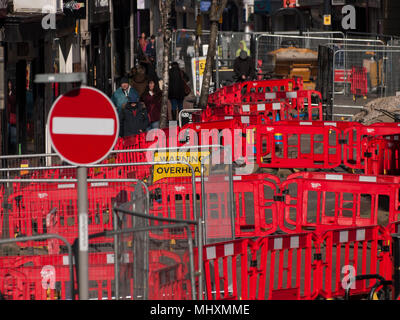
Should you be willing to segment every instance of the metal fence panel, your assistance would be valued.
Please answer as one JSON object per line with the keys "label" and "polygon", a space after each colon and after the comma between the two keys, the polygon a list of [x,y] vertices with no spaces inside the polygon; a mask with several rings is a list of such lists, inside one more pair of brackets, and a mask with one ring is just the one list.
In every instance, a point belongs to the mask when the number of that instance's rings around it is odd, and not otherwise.
{"label": "metal fence panel", "polygon": [[400,80],[399,70],[400,56],[400,47],[394,47],[368,46],[364,47],[352,45],[350,49],[339,49],[338,47],[334,53],[333,70],[333,97],[334,117],[345,118],[349,118],[365,106],[369,102],[374,99],[392,96],[396,96],[399,92]]}

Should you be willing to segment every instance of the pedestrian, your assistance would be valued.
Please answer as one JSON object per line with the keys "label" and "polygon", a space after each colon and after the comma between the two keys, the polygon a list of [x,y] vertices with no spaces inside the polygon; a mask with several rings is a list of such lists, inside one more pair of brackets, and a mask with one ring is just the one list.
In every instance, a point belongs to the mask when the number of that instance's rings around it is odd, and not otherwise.
{"label": "pedestrian", "polygon": [[189,86],[185,83],[190,80],[189,79],[185,72],[179,68],[179,64],[177,62],[173,62],[170,69],[169,74],[169,90],[168,95],[171,102],[172,118],[175,122],[177,119],[177,115],[183,108],[183,101],[186,95],[190,93],[186,88]]}
{"label": "pedestrian", "polygon": [[148,114],[150,124],[148,130],[159,128],[160,123],[160,119],[162,100],[162,93],[158,86],[154,80],[150,80],[148,86],[145,91],[141,98],[146,107]]}
{"label": "pedestrian", "polygon": [[147,52],[146,51],[147,46],[148,42],[146,36],[146,34],[144,33],[142,33],[140,38],[139,40],[139,44],[141,48],[143,53]]}
{"label": "pedestrian", "polygon": [[120,114],[120,113],[124,107],[128,102],[128,96],[131,95],[136,95],[137,99],[139,96],[137,90],[129,85],[129,81],[127,77],[122,77],[120,82],[120,86],[113,94],[111,99],[115,106],[117,110],[118,114]]}
{"label": "pedestrian", "polygon": [[247,47],[246,42],[243,40],[241,40],[239,44],[239,48],[236,52],[236,57],[239,57],[241,51],[245,51],[249,57],[251,55],[250,51]]}
{"label": "pedestrian", "polygon": [[17,144],[16,137],[16,119],[16,96],[13,84],[11,80],[8,81],[7,102],[7,110],[6,110],[8,126],[9,150],[9,154],[16,154],[17,150],[16,149],[16,142]]}
{"label": "pedestrian", "polygon": [[128,97],[128,102],[125,107],[121,111],[119,116],[120,124],[120,131],[119,136],[124,137],[131,136],[145,132],[149,125],[149,121],[147,113],[146,108],[143,103],[139,102],[138,97],[134,94],[130,94]]}
{"label": "pedestrian", "polygon": [[145,53],[148,58],[152,64],[155,69],[156,61],[156,50],[155,39],[155,35],[152,35],[149,42],[146,47]]}
{"label": "pedestrian", "polygon": [[138,95],[138,97],[141,97],[145,91],[147,86],[148,86],[148,78],[146,72],[146,68],[142,65],[140,64],[131,70],[130,78],[131,77],[130,81],[130,85],[137,91]]}
{"label": "pedestrian", "polygon": [[255,75],[254,65],[252,59],[248,56],[246,51],[241,51],[239,57],[236,58],[234,62],[234,73],[235,81],[240,82],[254,79]]}

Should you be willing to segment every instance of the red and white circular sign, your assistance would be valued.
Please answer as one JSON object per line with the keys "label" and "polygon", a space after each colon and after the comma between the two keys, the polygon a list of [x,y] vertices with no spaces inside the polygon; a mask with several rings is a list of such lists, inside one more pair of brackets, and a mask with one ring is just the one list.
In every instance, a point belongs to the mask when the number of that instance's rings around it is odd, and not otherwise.
{"label": "red and white circular sign", "polygon": [[103,93],[95,88],[87,87],[80,87],[69,92],[59,97],[54,103],[50,111],[47,122],[52,146],[63,159],[73,165],[88,165],[97,163],[103,160],[113,148],[118,138],[119,128],[119,120],[117,112],[111,100]]}

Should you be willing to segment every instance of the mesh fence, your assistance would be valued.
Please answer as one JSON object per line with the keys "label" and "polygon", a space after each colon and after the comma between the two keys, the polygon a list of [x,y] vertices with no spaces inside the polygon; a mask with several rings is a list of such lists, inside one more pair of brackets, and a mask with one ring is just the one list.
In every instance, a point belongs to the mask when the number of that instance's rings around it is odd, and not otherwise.
{"label": "mesh fence", "polygon": [[117,211],[118,219],[118,225],[117,230],[123,231],[133,227],[133,232],[122,233],[117,236],[117,241],[118,273],[117,271],[119,297],[123,299],[148,300],[183,300],[192,299],[192,282],[191,274],[193,274],[193,251],[188,250],[192,247],[191,232],[188,237],[180,239],[154,237],[150,231],[139,231],[150,227],[152,231],[158,231],[163,234],[184,228],[188,229],[188,224],[181,223],[161,222],[156,225],[150,226],[149,219],[129,213],[140,212],[145,208],[145,198],[139,187],[134,194],[132,203],[122,205]]}
{"label": "mesh fence", "polygon": [[361,46],[351,45],[345,49],[335,48],[333,68],[334,79],[333,84],[333,104],[335,108],[356,108],[364,105],[373,99],[397,95],[399,91],[400,81],[399,71],[400,55],[400,47],[386,47],[370,45],[368,46]]}
{"label": "mesh fence", "polygon": [[[48,237],[47,238],[38,236],[36,241],[31,241],[22,247],[16,243],[17,239],[0,240],[0,300],[71,300],[75,298],[74,295],[73,281],[74,275],[70,257],[68,253],[73,251],[65,249],[69,245],[59,239]],[[51,253],[47,248],[52,247],[58,241],[63,244],[62,249],[58,254]],[[20,241],[25,240],[20,237]]]}
{"label": "mesh fence", "polygon": [[202,208],[203,218],[205,222],[204,237],[206,244],[234,239],[234,215],[232,171],[232,167],[231,156],[229,148],[223,149],[213,148],[211,155],[202,161],[203,166],[202,197]]}
{"label": "mesh fence", "polygon": [[[193,79],[192,66],[192,58],[196,58],[195,57],[196,30],[178,30],[173,33],[172,42],[172,61],[175,61],[179,63],[181,68],[186,72],[190,79]],[[206,56],[207,51],[207,47],[209,43],[209,31],[203,31],[201,36],[199,38],[199,56]]]}
{"label": "mesh fence", "polygon": [[294,76],[299,76],[303,78],[306,89],[315,89],[315,83],[318,73],[318,50],[319,46],[327,45],[332,43],[340,45],[361,44],[365,44],[369,43],[376,44],[383,44],[382,40],[352,39],[344,39],[334,34],[328,33],[323,33],[310,36],[258,34],[256,38],[256,60],[263,76],[270,76],[286,78],[290,78]]}

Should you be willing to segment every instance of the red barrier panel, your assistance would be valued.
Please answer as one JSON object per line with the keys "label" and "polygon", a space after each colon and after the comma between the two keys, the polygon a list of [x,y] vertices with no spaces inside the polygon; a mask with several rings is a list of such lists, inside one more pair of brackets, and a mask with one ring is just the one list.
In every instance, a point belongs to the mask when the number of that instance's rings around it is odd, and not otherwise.
{"label": "red barrier panel", "polygon": [[353,65],[351,75],[351,92],[354,96],[354,99],[356,99],[356,96],[363,96],[366,98],[368,91],[367,72],[366,68],[362,67],[354,67]]}
{"label": "red barrier panel", "polygon": [[230,120],[234,119],[245,125],[251,125],[272,123],[283,120],[298,120],[300,117],[300,113],[289,104],[285,102],[264,103],[224,105],[218,107],[208,108],[202,113],[202,122],[217,121]]}
{"label": "red barrier panel", "polygon": [[314,229],[319,232],[331,228],[350,226],[386,225],[388,223],[399,220],[400,208],[398,196],[399,192],[398,178],[387,176],[369,176],[344,174],[313,173],[300,173],[289,176],[287,180],[281,184],[282,200],[280,228],[286,232],[299,232],[306,230]]}
{"label": "red barrier panel", "polygon": [[[75,184],[51,184],[51,188],[46,185],[36,185],[36,191],[33,190],[14,193],[7,199],[12,208],[9,211],[9,227],[10,236],[31,236],[39,234],[54,233],[62,235],[71,243],[78,237],[77,189]],[[129,200],[134,189],[127,184],[115,183],[90,183],[88,189],[88,202],[89,233],[101,232],[105,229],[112,229],[112,211],[113,203],[117,202],[121,203]],[[33,242],[17,243],[22,247],[33,246],[43,246],[47,241],[37,241]],[[113,239],[96,239],[101,242],[109,242]],[[56,245],[53,250],[58,250]],[[56,244],[60,240],[54,240]]]}
{"label": "red barrier panel", "polygon": [[[353,283],[348,280],[358,275],[365,275],[378,274],[388,280],[392,280],[392,263],[390,253],[390,237],[384,228],[377,226],[367,226],[363,227],[328,230],[322,234],[308,233],[303,233],[288,235],[275,235],[260,238],[254,241],[247,239],[237,240],[209,245],[205,245],[203,253],[204,271],[206,287],[206,299],[210,300],[251,299],[266,300],[310,300],[320,297],[327,299],[338,298],[344,298],[347,285],[351,286],[350,295],[367,295],[377,280],[358,280]],[[197,260],[197,249],[194,254]]]}
{"label": "red barrier panel", "polygon": [[149,262],[150,266],[149,279],[149,294],[148,296],[149,300],[187,300],[191,299],[191,289],[190,280],[188,277],[188,267],[189,259],[187,251],[183,258],[178,254],[174,252],[163,250],[152,250],[149,254]]}
{"label": "red barrier panel", "polygon": [[339,142],[340,131],[328,123],[320,122],[292,122],[286,121],[264,126],[257,126],[255,134],[257,155],[257,163],[259,167],[280,168],[335,168],[341,164],[341,146]]}
{"label": "red barrier panel", "polygon": [[[277,92],[257,93],[253,93],[246,95],[242,96],[241,103],[257,103],[259,104],[263,102],[269,103],[278,102],[284,102],[289,103],[291,107],[299,112],[304,113],[303,117],[306,116],[305,120],[323,120],[322,101],[322,97],[320,93],[316,91],[312,90],[298,90],[300,91]],[[317,102],[314,106],[313,104],[313,96],[316,98]]]}
{"label": "red barrier panel", "polygon": [[[0,257],[0,292],[5,300],[36,300],[71,299],[69,290],[67,291],[71,284],[69,273],[68,265],[64,265],[62,259],[61,255],[35,256],[5,257]],[[46,284],[53,284],[52,288],[42,287],[42,278],[47,279]],[[53,279],[46,277],[46,275],[53,276]]]}
{"label": "red barrier panel", "polygon": [[[400,133],[400,125],[397,123],[379,123],[368,126],[364,126],[357,123],[352,122],[348,124],[355,124],[343,130],[342,138],[343,140],[343,162],[347,167],[355,169],[365,169],[365,160],[372,156],[363,149],[363,139],[376,137],[379,138],[390,136],[389,139],[395,143],[395,139],[399,139]],[[396,154],[396,159],[387,161],[397,161],[398,157]],[[391,147],[387,146],[389,148],[393,148]]]}
{"label": "red barrier panel", "polygon": [[262,93],[284,91],[302,90],[303,87],[301,79],[272,79],[270,80],[248,81],[236,83],[232,85],[224,87],[209,95],[208,102],[216,105],[228,103],[228,104],[237,102],[241,102],[241,96],[250,93]]}
{"label": "red barrier panel", "polygon": [[[235,213],[235,237],[261,236],[271,234],[277,230],[279,218],[278,206],[275,197],[279,190],[280,180],[275,176],[267,174],[251,174],[253,175],[234,176],[233,181]],[[150,215],[194,220],[193,209],[193,198],[192,187],[190,178],[167,178],[150,187],[151,198]],[[220,182],[208,180],[207,184],[206,193],[208,197],[206,221],[209,238],[227,237],[227,232],[221,227],[228,226],[230,231],[231,218],[226,215],[226,202],[228,189],[221,194],[221,190],[226,190],[227,181]],[[158,239],[185,239],[187,235],[185,229],[175,229],[156,232],[151,232],[151,237]],[[197,202],[197,210],[201,215],[201,185],[199,180],[196,184]]]}
{"label": "red barrier panel", "polygon": [[261,236],[273,233],[278,229],[278,207],[275,201],[275,195],[277,194],[280,182],[276,176],[265,174],[258,174],[260,175],[234,176],[234,185],[235,207],[236,211],[235,218],[235,236],[240,237]]}
{"label": "red barrier panel", "polygon": [[386,136],[385,138],[381,137],[370,137],[362,139],[362,154],[364,159],[365,173],[368,174],[380,175],[383,174],[398,175],[400,171],[400,159],[399,154],[400,148],[400,144],[398,140],[394,140],[393,138],[398,138],[398,136]]}
{"label": "red barrier panel", "polygon": [[[206,285],[205,291],[207,300],[244,300],[249,299],[248,284],[248,255],[247,257],[249,242],[248,238],[229,242],[224,242],[213,245],[208,245],[203,248],[204,276]],[[194,253],[197,257],[197,248]]]}
{"label": "red barrier panel", "polygon": [[[331,230],[326,232],[319,240],[322,255],[320,292],[321,296],[327,299],[341,297],[345,297],[345,288],[350,284],[349,279],[351,276],[371,274],[378,274],[382,276],[387,280],[392,280],[392,264],[390,260],[390,237],[387,237],[384,230],[378,226],[367,226],[362,228],[348,228],[340,230]],[[377,280],[362,280],[354,282],[350,292],[353,295],[368,294]]]}
{"label": "red barrier panel", "polygon": [[315,264],[313,255],[316,251],[314,247],[313,242],[315,236],[311,233],[301,233],[303,234],[270,236],[258,239],[251,247],[250,290],[250,299],[267,300],[308,300],[316,298],[318,294],[318,288],[317,284],[318,274],[317,264]]}
{"label": "red barrier panel", "polygon": [[[68,255],[55,255],[0,257],[0,292],[6,300],[50,300],[57,299],[66,300],[71,299],[70,292],[71,281],[69,274]],[[162,300],[160,299],[176,300],[191,299],[190,281],[187,277],[188,269],[186,265],[182,263],[182,259],[178,253],[162,250],[150,250],[149,255],[149,299]],[[110,300],[115,299],[114,284],[114,253],[104,252],[100,253],[89,253],[89,300]],[[128,271],[125,286],[129,291],[127,298],[133,299],[133,281],[132,274]],[[132,267],[133,255],[124,253],[124,263]],[[53,289],[42,288],[43,279],[47,279],[46,283],[53,284]],[[75,289],[77,285],[75,276]]]}

